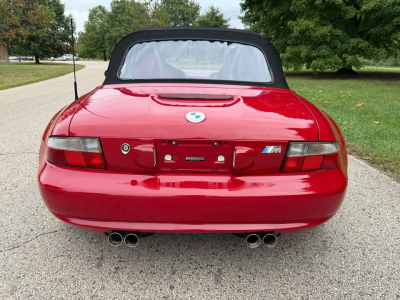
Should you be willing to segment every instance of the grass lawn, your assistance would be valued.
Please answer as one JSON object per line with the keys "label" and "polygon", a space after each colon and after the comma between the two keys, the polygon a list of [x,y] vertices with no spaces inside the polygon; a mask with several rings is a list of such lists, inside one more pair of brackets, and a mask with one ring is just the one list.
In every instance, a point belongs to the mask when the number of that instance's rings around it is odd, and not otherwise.
{"label": "grass lawn", "polygon": [[359,71],[359,76],[348,78],[339,77],[334,74],[324,73],[317,75],[305,72],[296,73],[289,71],[285,72],[291,89],[331,115],[340,127],[345,138],[349,152],[362,158],[390,174],[398,180],[400,179],[400,70],[386,70],[382,68],[366,68]]}
{"label": "grass lawn", "polygon": [[[0,90],[19,86],[41,81],[64,75],[73,71],[73,67],[72,64],[50,63],[42,63],[37,65],[32,62],[12,62],[8,64],[0,64]],[[83,65],[76,65],[76,69],[79,70],[83,68]]]}

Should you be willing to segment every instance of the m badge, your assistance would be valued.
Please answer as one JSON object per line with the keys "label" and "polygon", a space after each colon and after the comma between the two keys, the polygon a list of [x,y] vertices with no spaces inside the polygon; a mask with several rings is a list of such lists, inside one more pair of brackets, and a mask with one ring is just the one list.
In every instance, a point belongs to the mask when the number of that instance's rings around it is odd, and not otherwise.
{"label": "m badge", "polygon": [[263,154],[280,153],[281,153],[281,146],[266,146],[262,152]]}

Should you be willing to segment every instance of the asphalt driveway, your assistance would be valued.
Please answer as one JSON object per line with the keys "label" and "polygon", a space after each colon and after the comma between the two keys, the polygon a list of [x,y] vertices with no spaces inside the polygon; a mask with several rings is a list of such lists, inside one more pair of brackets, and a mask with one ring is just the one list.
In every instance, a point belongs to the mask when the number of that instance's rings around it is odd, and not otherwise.
{"label": "asphalt driveway", "polygon": [[[400,299],[400,185],[360,160],[350,157],[348,194],[339,213],[327,224],[306,233],[280,238],[276,247],[272,249],[248,249],[243,240],[233,235],[215,234],[158,234],[142,239],[139,248],[110,247],[104,237],[74,229],[62,223],[50,214],[40,198],[36,182],[38,152],[41,136],[50,118],[62,107],[73,101],[73,75],[69,74],[55,79],[16,88],[0,91],[0,225],[2,232],[0,243],[0,299],[50,299],[54,298],[77,299],[256,299]],[[78,62],[88,66],[77,73],[79,94],[82,95],[101,83],[107,64],[102,62]]]}

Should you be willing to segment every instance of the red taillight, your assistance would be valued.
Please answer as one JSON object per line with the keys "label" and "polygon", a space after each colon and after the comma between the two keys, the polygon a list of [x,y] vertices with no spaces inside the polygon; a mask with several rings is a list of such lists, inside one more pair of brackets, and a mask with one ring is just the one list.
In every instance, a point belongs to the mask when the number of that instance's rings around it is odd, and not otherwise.
{"label": "red taillight", "polygon": [[288,157],[286,160],[283,171],[286,172],[294,172],[301,171],[302,166],[304,161],[304,157]]}
{"label": "red taillight", "polygon": [[85,153],[84,154],[85,160],[88,167],[89,168],[94,168],[105,169],[105,165],[103,159],[102,153],[97,153],[87,152]]}
{"label": "red taillight", "polygon": [[289,147],[287,156],[282,169],[283,172],[293,172],[314,171],[319,170],[330,169],[338,166],[339,162],[339,155],[337,143],[291,143]]}
{"label": "red taillight", "polygon": [[95,138],[60,137],[50,137],[48,141],[47,156],[48,161],[55,164],[76,167],[100,169],[106,169],[99,140]]}
{"label": "red taillight", "polygon": [[63,150],[55,149],[48,147],[47,150],[47,160],[54,163],[62,165],[66,165],[68,164]]}
{"label": "red taillight", "polygon": [[321,165],[321,169],[327,169],[335,167],[339,165],[339,153],[335,153],[333,154],[325,155]]}
{"label": "red taillight", "polygon": [[302,171],[315,170],[316,170],[320,169],[321,165],[322,162],[324,157],[322,156],[307,156],[309,157],[305,157],[304,162],[302,166]]}
{"label": "red taillight", "polygon": [[83,152],[71,151],[64,151],[64,152],[66,159],[68,165],[73,166],[85,167],[86,165],[86,163]]}

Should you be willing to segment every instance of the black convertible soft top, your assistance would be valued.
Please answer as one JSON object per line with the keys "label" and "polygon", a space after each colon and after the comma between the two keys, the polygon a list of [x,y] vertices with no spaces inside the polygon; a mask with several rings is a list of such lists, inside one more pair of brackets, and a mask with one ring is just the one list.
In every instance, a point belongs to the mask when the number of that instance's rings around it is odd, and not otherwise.
{"label": "black convertible soft top", "polygon": [[[251,31],[232,29],[197,27],[166,27],[162,28],[152,28],[139,30],[131,33],[122,38],[116,46],[112,54],[107,72],[106,78],[103,85],[127,83],[201,83],[260,86],[289,89],[283,73],[281,61],[278,53],[275,48],[267,39],[260,35]],[[200,40],[230,42],[252,45],[262,50],[266,56],[267,61],[273,77],[273,81],[268,83],[258,82],[238,81],[195,79],[136,79],[128,80],[119,78],[118,73],[126,55],[132,45],[143,42],[156,41],[161,41],[165,40]]]}

